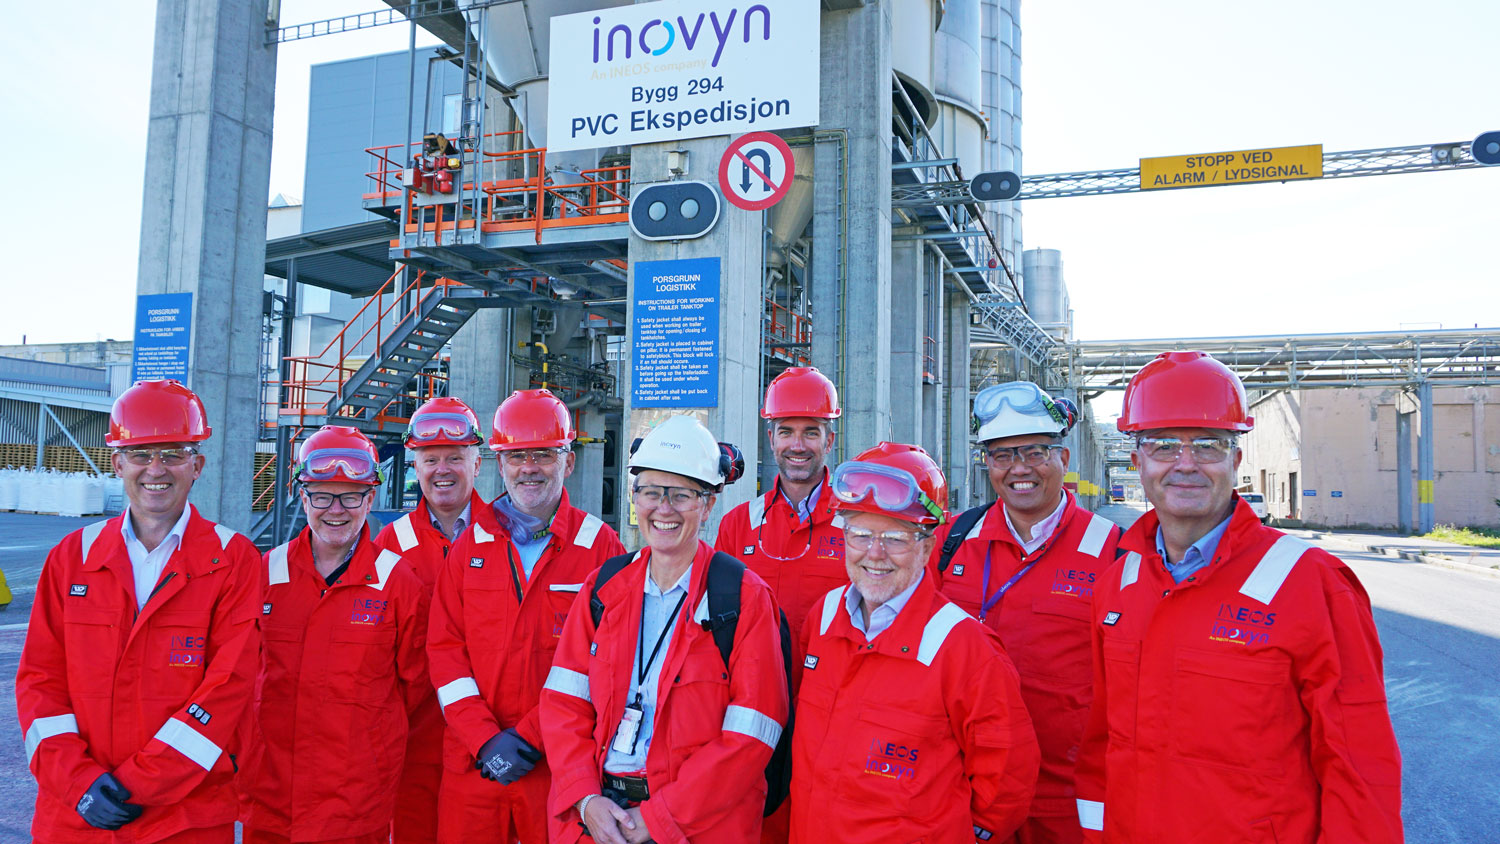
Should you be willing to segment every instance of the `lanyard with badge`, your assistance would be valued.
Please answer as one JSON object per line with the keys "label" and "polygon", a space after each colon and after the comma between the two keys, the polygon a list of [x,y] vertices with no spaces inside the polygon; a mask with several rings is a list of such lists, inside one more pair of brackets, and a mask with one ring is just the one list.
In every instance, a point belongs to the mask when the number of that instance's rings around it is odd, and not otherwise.
{"label": "lanyard with badge", "polygon": [[644,617],[638,627],[638,659],[641,663],[637,673],[635,698],[625,707],[611,750],[622,754],[634,755],[644,712],[641,688],[644,684],[652,666],[659,655],[664,641],[687,598],[685,593],[668,617],[648,658],[646,658],[644,648]]}
{"label": "lanyard with badge", "polygon": [[[1012,587],[1040,561],[1040,554],[999,587],[994,596],[989,596],[989,587],[991,571],[991,550],[987,548],[984,562],[981,589],[981,604],[978,620],[983,622],[988,612],[998,604],[1006,592]],[[1045,545],[1040,550],[1045,551]]]}

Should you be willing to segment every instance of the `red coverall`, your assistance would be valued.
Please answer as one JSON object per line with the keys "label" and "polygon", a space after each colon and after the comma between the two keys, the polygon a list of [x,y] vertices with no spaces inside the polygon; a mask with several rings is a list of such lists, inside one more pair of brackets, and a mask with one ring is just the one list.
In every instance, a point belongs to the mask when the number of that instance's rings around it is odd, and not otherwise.
{"label": "red coverall", "polygon": [[[728,671],[711,633],[701,625],[707,618],[707,569],[713,549],[700,540],[693,566],[689,593],[665,653],[646,774],[651,797],[639,806],[652,839],[659,844],[751,844],[759,839],[766,787],[764,772],[787,716],[787,691],[774,601],[766,584],[750,570],[744,574],[735,640]],[[587,604],[595,576],[589,576],[569,617],[541,698],[540,709],[548,756],[553,766],[553,787],[549,803],[552,842],[574,844],[584,835],[575,804],[589,794],[599,794],[604,761],[627,702],[637,648],[650,549],[646,549],[599,590],[605,609],[597,631]]]}
{"label": "red coverall", "polygon": [[[782,491],[779,474],[769,493],[733,508],[720,522],[715,548],[741,560],[771,587],[773,595],[787,618],[793,649],[791,694],[795,697],[802,673],[802,626],[810,610],[829,590],[849,583],[844,561],[842,519],[835,514],[827,469],[809,520],[802,523]],[[763,821],[761,844],[783,844],[788,840],[789,801]]]}
{"label": "red coverall", "polygon": [[[41,573],[16,682],[17,705],[29,766],[39,784],[31,831],[42,842],[135,842],[232,840],[236,806],[233,783],[238,725],[251,699],[259,647],[258,555],[250,541],[192,511],[180,547],[172,554],[151,597],[138,614],[133,572],[120,530],[123,516],[90,525],[67,536],[49,555]],[[139,818],[113,833],[88,826],[74,808],[96,777],[110,771],[132,794],[130,802],[147,807]]]}
{"label": "red coverall", "polygon": [[1097,582],[1093,606],[1095,698],[1076,770],[1079,813],[1086,841],[1317,844],[1396,844],[1403,840],[1400,812],[1400,756],[1386,706],[1381,652],[1367,594],[1353,573],[1336,557],[1259,523],[1249,505],[1236,497],[1235,511],[1210,565],[1176,585],[1156,552],[1157,517],[1154,509],[1137,521],[1120,542],[1126,554]]}
{"label": "red coverall", "polygon": [[429,690],[424,645],[428,604],[420,580],[400,556],[361,536],[346,571],[330,587],[315,569],[308,528],[295,538],[267,553],[261,621],[263,648],[255,717],[247,762],[240,773],[244,802],[241,814],[247,840],[259,832],[300,842],[388,836],[406,742],[408,718]]}
{"label": "red coverall", "polygon": [[474,761],[484,742],[511,726],[532,746],[543,751],[543,735],[538,722],[537,703],[569,611],[587,576],[611,556],[625,552],[614,531],[594,516],[572,507],[565,491],[551,526],[552,538],[527,579],[511,539],[492,514],[461,535],[439,577],[433,601],[428,648],[433,682],[447,723],[440,803],[439,840],[472,844],[545,843],[551,752],[529,773],[508,787],[482,779]]}
{"label": "red coverall", "polygon": [[844,603],[847,587],[832,590],[808,617],[804,676],[797,703],[791,794],[791,841],[795,844],[923,841],[927,844],[964,844],[1008,837],[1026,817],[1036,783],[1040,755],[1031,723],[1022,702],[1017,674],[995,635],[937,592],[931,577],[926,575],[891,626],[871,643],[853,626]]}
{"label": "red coverall", "polygon": [[[997,633],[1020,676],[1021,694],[1034,724],[1042,755],[1041,769],[1029,817],[1018,832],[1018,844],[1075,844],[1082,839],[1077,820],[1073,768],[1092,697],[1090,604],[1096,580],[1114,560],[1121,531],[1114,523],[1079,507],[1073,494],[1065,492],[1067,499],[1062,517],[1051,537],[1033,553],[1026,556],[1007,525],[1001,501],[991,507],[969,533],[938,580],[940,592]],[[999,588],[1028,565],[1033,566],[987,611],[981,613],[985,559],[990,564],[989,585],[992,600]]]}
{"label": "red coverall", "polygon": [[[802,646],[802,625],[811,609],[831,589],[846,585],[849,581],[844,562],[842,522],[833,511],[834,500],[825,470],[823,483],[811,517],[807,523],[800,522],[782,491],[779,477],[769,492],[729,511],[720,522],[715,548],[741,560],[770,586],[778,605],[785,612],[795,649]],[[802,654],[794,651],[793,672],[793,694],[800,680]]]}
{"label": "red coverall", "polygon": [[[436,841],[439,812],[439,785],[441,780],[445,722],[434,689],[428,684],[425,697],[411,717],[404,763],[392,831],[392,844],[419,844]],[[400,554],[403,560],[420,579],[429,602],[440,570],[452,544],[444,534],[432,526],[432,516],[423,499],[413,511],[386,525],[375,539],[377,546]],[[483,525],[491,532],[496,531],[493,512],[477,493],[471,493],[469,522]]]}

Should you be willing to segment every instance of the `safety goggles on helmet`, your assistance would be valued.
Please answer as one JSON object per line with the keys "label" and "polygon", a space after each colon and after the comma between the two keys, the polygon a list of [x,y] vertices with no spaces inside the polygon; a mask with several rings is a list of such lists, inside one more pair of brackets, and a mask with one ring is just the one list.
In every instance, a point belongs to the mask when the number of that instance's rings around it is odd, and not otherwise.
{"label": "safety goggles on helmet", "polygon": [[418,446],[438,440],[456,441],[481,442],[483,438],[479,430],[468,417],[461,413],[433,411],[415,415],[410,420],[405,439],[409,446]]}
{"label": "safety goggles on helmet", "polygon": [[1047,414],[1059,425],[1066,426],[1068,422],[1066,411],[1037,386],[1031,382],[1020,381],[994,385],[983,389],[975,396],[973,411],[973,428],[975,432],[987,422],[993,419],[1008,407],[1021,415],[1036,415]]}
{"label": "safety goggles on helmet", "polygon": [[378,466],[367,452],[351,448],[324,448],[314,450],[305,455],[298,469],[297,477],[304,482],[318,482],[340,480],[356,483],[378,483],[380,479]]}
{"label": "safety goggles on helmet", "polygon": [[894,517],[914,521],[931,517],[941,520],[944,515],[943,509],[921,490],[915,477],[905,470],[871,462],[852,460],[840,464],[834,471],[830,481],[832,493],[842,502],[854,504],[870,499],[882,510]]}

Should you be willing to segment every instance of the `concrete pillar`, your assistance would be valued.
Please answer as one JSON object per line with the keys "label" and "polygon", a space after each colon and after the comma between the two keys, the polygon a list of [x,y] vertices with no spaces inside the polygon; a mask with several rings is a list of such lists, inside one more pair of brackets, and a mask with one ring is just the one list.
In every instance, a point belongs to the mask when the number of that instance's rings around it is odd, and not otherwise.
{"label": "concrete pillar", "polygon": [[924,270],[929,263],[923,241],[898,241],[891,244],[890,295],[890,352],[889,356],[890,400],[890,439],[901,443],[921,444],[923,439],[923,384],[922,380],[924,344]]}
{"label": "concrete pillar", "polygon": [[565,483],[572,505],[595,515],[603,513],[604,438],[605,424],[604,414],[596,405],[576,409],[577,423],[581,436],[601,441],[575,444],[575,465],[573,473]]}
{"label": "concrete pillar", "polygon": [[1396,443],[1398,530],[1403,535],[1409,535],[1412,531],[1413,522],[1412,497],[1412,472],[1411,431],[1412,413],[1401,411],[1402,401],[1407,397],[1403,394],[1398,396],[1396,407]]}
{"label": "concrete pillar", "polygon": [[966,293],[947,288],[944,317],[945,333],[943,346],[944,370],[942,389],[945,399],[944,413],[946,420],[944,431],[947,444],[944,450],[944,471],[950,485],[950,507],[959,510],[977,505],[983,496],[976,496],[971,481],[971,449],[969,432],[971,413],[969,394],[969,301]]}
{"label": "concrete pillar", "polygon": [[[760,382],[761,328],[765,305],[761,294],[764,260],[763,213],[739,209],[721,198],[721,214],[714,228],[702,238],[680,241],[646,241],[632,234],[629,242],[630,280],[627,295],[627,325],[633,322],[637,262],[716,257],[720,259],[718,359],[718,405],[706,408],[632,408],[631,400],[633,350],[622,364],[625,421],[622,444],[627,452],[633,438],[644,435],[648,423],[667,414],[696,413],[720,441],[732,443],[742,449],[748,476],[724,489],[702,533],[707,538],[715,537],[720,516],[755,495],[755,469],[764,434],[759,412],[762,395]],[[670,179],[666,154],[672,150],[687,150],[690,169],[685,178],[716,183],[718,164],[729,143],[728,136],[633,146],[631,163],[632,191]],[[629,483],[623,460],[621,470],[622,539],[628,548],[641,547],[639,530],[629,523]]]}
{"label": "concrete pillar", "polygon": [[[499,404],[510,392],[511,377],[512,323],[516,313],[510,309],[482,309],[477,311],[453,337],[451,344],[449,394],[466,402],[479,418],[485,435],[489,436],[494,413]],[[492,500],[504,490],[495,454],[486,446],[481,446],[481,469],[476,489],[485,500]]]}
{"label": "concrete pillar", "polygon": [[891,30],[890,0],[874,0],[856,9],[823,12],[821,34],[821,116],[824,126],[837,128],[816,138],[814,161],[813,271],[812,275],[813,363],[834,379],[844,408],[835,459],[843,460],[891,436],[891,211]]}
{"label": "concrete pillar", "polygon": [[159,0],[157,12],[137,284],[138,294],[193,292],[189,385],[203,399],[214,435],[200,447],[207,458],[206,470],[193,487],[191,499],[204,516],[241,530],[249,528],[254,446],[259,435],[259,353],[276,49],[265,44],[267,4],[261,0]]}
{"label": "concrete pillar", "polygon": [[1418,532],[1424,536],[1435,528],[1434,495],[1435,468],[1434,463],[1434,426],[1435,414],[1431,381],[1422,381],[1417,389],[1421,416],[1418,440]]}

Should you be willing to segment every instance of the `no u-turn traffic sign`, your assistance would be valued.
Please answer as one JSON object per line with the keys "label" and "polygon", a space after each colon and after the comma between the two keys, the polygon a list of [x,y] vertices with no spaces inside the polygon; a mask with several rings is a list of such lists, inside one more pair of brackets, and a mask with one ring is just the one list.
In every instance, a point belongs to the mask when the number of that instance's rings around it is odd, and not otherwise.
{"label": "no u-turn traffic sign", "polygon": [[721,159],[719,170],[719,182],[722,193],[735,206],[748,210],[762,210],[773,205],[785,196],[795,177],[795,167],[790,148],[782,138],[770,132],[751,132],[732,141]]}

